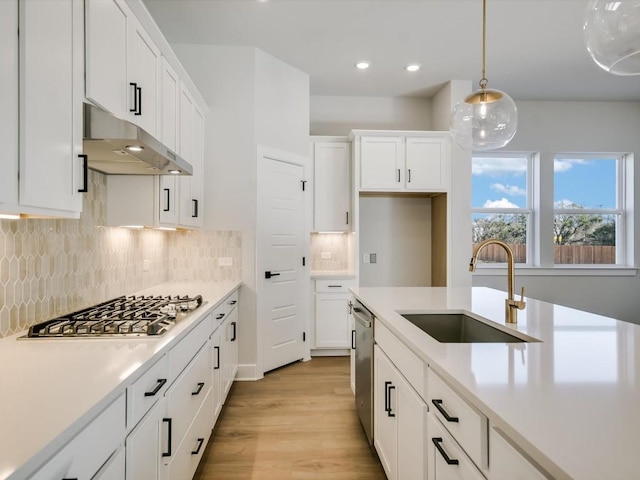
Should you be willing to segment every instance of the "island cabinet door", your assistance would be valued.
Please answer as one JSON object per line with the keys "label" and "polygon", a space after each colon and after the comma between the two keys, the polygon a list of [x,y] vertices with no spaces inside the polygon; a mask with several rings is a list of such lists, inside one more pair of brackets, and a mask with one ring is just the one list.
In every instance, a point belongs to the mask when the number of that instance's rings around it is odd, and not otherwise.
{"label": "island cabinet door", "polygon": [[534,466],[500,431],[495,428],[491,428],[489,441],[490,453],[490,476],[491,480],[543,480],[549,478]]}

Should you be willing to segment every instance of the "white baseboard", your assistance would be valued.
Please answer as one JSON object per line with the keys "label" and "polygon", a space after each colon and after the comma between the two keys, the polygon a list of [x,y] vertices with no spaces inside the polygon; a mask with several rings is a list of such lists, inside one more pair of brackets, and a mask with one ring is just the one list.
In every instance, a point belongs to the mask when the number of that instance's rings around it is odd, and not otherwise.
{"label": "white baseboard", "polygon": [[263,378],[264,377],[263,373],[258,371],[256,364],[239,364],[237,374],[235,380],[238,381],[255,381]]}
{"label": "white baseboard", "polygon": [[318,356],[349,356],[350,354],[349,349],[311,349],[311,357]]}

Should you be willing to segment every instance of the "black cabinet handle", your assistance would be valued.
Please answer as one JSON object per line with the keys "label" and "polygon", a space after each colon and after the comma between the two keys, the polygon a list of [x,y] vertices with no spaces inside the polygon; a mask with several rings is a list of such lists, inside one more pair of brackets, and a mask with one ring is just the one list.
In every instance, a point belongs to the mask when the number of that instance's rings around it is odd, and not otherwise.
{"label": "black cabinet handle", "polygon": [[138,109],[138,87],[136,82],[130,82],[129,85],[134,88],[133,89],[133,95],[134,103],[134,107],[129,109],[130,112],[135,112],[135,115],[137,115]]}
{"label": "black cabinet handle", "polygon": [[397,181],[398,183],[402,180],[400,180],[401,170],[399,169],[397,169]]}
{"label": "black cabinet handle", "polygon": [[356,332],[357,331],[353,330],[351,332],[351,347],[354,351],[356,348],[356,335],[355,337]]}
{"label": "black cabinet handle", "polygon": [[229,305],[235,305],[237,302],[237,300],[233,300],[229,302]]}
{"label": "black cabinet handle", "polygon": [[198,455],[202,447],[204,442],[204,438],[199,438],[197,439],[198,445],[196,449],[190,453],[193,455]]}
{"label": "black cabinet handle", "polygon": [[237,323],[235,322],[231,322],[231,325],[233,329],[233,335],[231,339],[232,342],[236,341],[237,337]]}
{"label": "black cabinet handle", "polygon": [[164,212],[166,212],[170,211],[170,190],[171,189],[167,188],[162,189],[166,192],[166,208],[163,209]]}
{"label": "black cabinet handle", "polygon": [[83,186],[81,189],[77,189],[79,193],[84,193],[88,192],[88,156],[85,154],[80,154],[77,156],[83,160]]}
{"label": "black cabinet handle", "polygon": [[200,382],[197,384],[197,388],[196,390],[192,392],[192,396],[199,395],[203,388],[205,384],[204,382]]}
{"label": "black cabinet handle", "polygon": [[193,207],[192,219],[193,218],[197,218],[198,216],[198,199],[192,199]]}
{"label": "black cabinet handle", "polygon": [[216,369],[220,369],[220,347],[218,346],[214,346],[215,351],[216,349],[217,362],[215,367],[213,368]]}
{"label": "black cabinet handle", "polygon": [[155,396],[166,383],[167,379],[162,378],[164,379],[159,379],[158,378],[156,387],[151,391],[149,392],[145,392],[144,396],[147,397]]}
{"label": "black cabinet handle", "polygon": [[458,465],[459,463],[458,459],[453,459],[448,456],[441,444],[444,440],[440,437],[435,437],[437,438],[432,438],[432,441],[437,449],[440,453],[448,465]]}
{"label": "black cabinet handle", "polygon": [[385,411],[388,413],[390,410],[389,385],[390,386],[392,382],[388,381],[385,381]]}
{"label": "black cabinet handle", "polygon": [[273,273],[270,271],[266,271],[265,273],[265,277],[266,279],[270,279],[271,277],[280,276],[280,273]]}
{"label": "black cabinet handle", "polygon": [[346,225],[349,225],[349,213],[347,210],[346,215]]}
{"label": "black cabinet handle", "polygon": [[440,399],[434,399],[433,398],[432,403],[436,408],[444,417],[448,422],[459,422],[459,418],[450,416],[446,410],[444,409],[442,405],[443,401]]}
{"label": "black cabinet handle", "polygon": [[328,288],[342,288],[342,285],[328,285]]}
{"label": "black cabinet handle", "polygon": [[164,452],[162,453],[162,457],[168,457],[172,456],[172,419],[170,418],[163,418],[162,422],[167,423],[168,427],[168,452]]}
{"label": "black cabinet handle", "polygon": [[411,169],[408,169],[408,183],[412,182],[411,181]]}
{"label": "black cabinet handle", "polygon": [[389,403],[389,407],[388,412],[387,411],[389,417],[395,417],[395,415],[392,411],[391,398],[391,392],[392,388],[394,391],[396,387],[392,385],[389,385],[388,390]]}
{"label": "black cabinet handle", "polygon": [[142,115],[142,88],[140,87],[136,87],[138,99],[137,106],[138,107],[136,113],[133,115],[140,116]]}
{"label": "black cabinet handle", "polygon": [[225,317],[226,314],[225,313],[221,313],[216,316],[216,320],[219,320]]}

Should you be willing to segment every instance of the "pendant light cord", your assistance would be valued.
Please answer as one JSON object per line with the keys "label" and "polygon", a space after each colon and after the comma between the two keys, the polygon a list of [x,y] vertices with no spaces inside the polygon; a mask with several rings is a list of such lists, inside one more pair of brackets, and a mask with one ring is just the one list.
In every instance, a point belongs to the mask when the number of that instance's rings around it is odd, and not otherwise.
{"label": "pendant light cord", "polygon": [[486,55],[486,0],[483,0],[483,23],[482,30],[483,28],[482,45],[482,78],[479,83],[482,90],[485,90],[488,82],[485,71]]}

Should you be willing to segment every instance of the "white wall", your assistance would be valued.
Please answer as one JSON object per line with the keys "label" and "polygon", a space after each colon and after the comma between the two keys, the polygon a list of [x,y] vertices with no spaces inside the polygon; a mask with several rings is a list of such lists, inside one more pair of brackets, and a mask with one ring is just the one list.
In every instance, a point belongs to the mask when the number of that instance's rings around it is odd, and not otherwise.
{"label": "white wall", "polygon": [[[519,113],[518,132],[506,149],[517,151],[539,151],[542,162],[551,163],[554,152],[633,152],[638,159],[640,154],[640,102],[548,102],[516,101]],[[601,314],[640,324],[638,312],[640,308],[640,278],[636,276],[617,277],[613,276],[535,276],[516,271],[516,286],[525,285],[528,296]],[[640,243],[640,197],[636,195],[634,210],[634,235],[635,265],[639,265]],[[486,276],[476,273],[473,279],[473,285],[488,286],[506,290],[506,280],[502,277]],[[640,185],[640,168],[634,168],[634,185]],[[546,196],[554,195],[551,189]]]}
{"label": "white wall", "polygon": [[374,252],[377,256],[377,262],[373,264],[360,263],[360,286],[366,287],[389,286],[431,286],[431,199],[405,196],[374,196],[372,197],[360,197],[359,222],[360,256]]}
{"label": "white wall", "polygon": [[430,99],[422,98],[359,97],[315,96],[311,97],[310,127],[311,135],[331,135],[346,136],[354,129],[391,130],[431,130],[432,107]]}
{"label": "white wall", "polygon": [[308,76],[265,53],[251,47],[243,47],[177,44],[172,47],[211,109],[206,126],[204,176],[205,228],[219,230],[225,225],[225,229],[240,231],[242,236],[242,280],[239,329],[239,376],[251,378],[263,374],[255,371],[258,347],[256,333],[257,329],[256,262],[257,144],[302,155],[308,155],[309,96]]}

